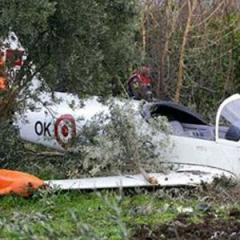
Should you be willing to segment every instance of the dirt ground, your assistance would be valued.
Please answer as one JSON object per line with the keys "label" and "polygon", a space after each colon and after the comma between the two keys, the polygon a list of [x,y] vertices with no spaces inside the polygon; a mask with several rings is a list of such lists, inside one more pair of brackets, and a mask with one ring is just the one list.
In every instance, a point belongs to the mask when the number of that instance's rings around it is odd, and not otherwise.
{"label": "dirt ground", "polygon": [[[161,224],[153,226],[144,225],[138,226],[136,228],[133,235],[133,240],[204,240],[208,239],[215,240],[240,240],[240,212],[239,207],[233,207],[223,216],[219,216],[215,215],[212,211],[207,212],[197,223],[189,220],[189,215],[182,213],[177,216],[175,220],[168,223]],[[229,205],[239,203],[240,195],[240,184],[233,186],[224,186],[222,185],[226,184],[217,182],[209,186],[205,186],[202,190],[198,192],[199,197],[207,199],[209,203],[219,203]]]}
{"label": "dirt ground", "polygon": [[159,239],[166,240],[178,240],[182,239],[191,240],[195,239],[197,240],[214,239],[219,240],[223,239],[240,240],[240,232],[239,211],[236,217],[233,212],[233,216],[226,220],[220,219],[215,219],[214,215],[209,215],[203,218],[203,222],[199,223],[193,223],[187,224],[186,219],[182,216],[174,221],[168,224],[164,224],[156,226],[152,229],[145,225],[140,226],[135,233],[133,237],[134,240],[161,240]]}

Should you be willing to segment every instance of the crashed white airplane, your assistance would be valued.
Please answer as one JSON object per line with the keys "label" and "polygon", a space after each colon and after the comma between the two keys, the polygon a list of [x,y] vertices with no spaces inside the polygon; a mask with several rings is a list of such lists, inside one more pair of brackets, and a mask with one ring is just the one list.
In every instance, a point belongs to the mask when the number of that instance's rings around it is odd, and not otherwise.
{"label": "crashed white airplane", "polygon": [[[174,147],[167,157],[167,164],[173,166],[173,170],[166,173],[153,173],[125,176],[97,177],[93,178],[61,180],[53,180],[45,181],[46,184],[63,189],[88,189],[126,187],[136,187],[157,185],[162,186],[196,185],[202,182],[211,182],[215,177],[219,177],[223,175],[230,178],[240,178],[240,94],[235,94],[224,101],[220,106],[217,112],[215,126],[209,125],[197,114],[192,113],[189,109],[175,103],[163,101],[158,101],[143,104],[138,101],[130,100],[130,105],[138,114],[137,118],[145,119],[145,124],[141,127],[145,129],[152,127],[148,124],[148,119],[157,116],[166,116],[172,129],[170,139]],[[37,144],[41,144],[62,151],[67,151],[72,140],[77,137],[86,121],[90,121],[97,114],[109,114],[109,107],[100,102],[96,97],[80,100],[77,97],[67,93],[54,93],[55,98],[60,99],[59,103],[53,102],[51,93],[44,92],[38,96],[41,101],[34,103],[34,109],[28,109],[22,114],[17,114],[15,125],[19,128],[20,134],[23,139]],[[119,105],[124,104],[119,100],[115,100]]]}
{"label": "crashed white airplane", "polygon": [[[142,126],[143,129],[149,127],[147,120],[158,115],[167,117],[171,127],[172,133],[169,137],[174,147],[168,154],[167,158],[170,165],[174,166],[174,171],[166,174],[148,174],[156,179],[158,184],[163,186],[176,185],[192,185],[204,182],[210,182],[214,177],[224,175],[228,177],[240,178],[240,141],[240,121],[239,117],[240,101],[240,94],[235,94],[226,100],[221,104],[217,113],[215,126],[208,125],[201,117],[191,112],[185,107],[169,102],[158,101],[160,102],[145,103],[140,109],[140,102],[133,101],[133,108],[139,107],[139,113],[138,117],[146,119],[146,126]],[[22,138],[28,141],[54,148],[61,151],[66,150],[71,140],[77,136],[86,121],[90,121],[98,113],[109,114],[108,106],[102,104],[95,98],[91,98],[83,101],[84,107],[73,110],[67,106],[73,96],[63,93],[56,94],[62,97],[62,102],[57,105],[47,106],[42,106],[33,112],[29,110],[23,115],[19,116],[17,123]],[[146,181],[145,176],[140,175],[136,176],[95,178],[90,179],[55,181],[53,182],[63,188],[97,188],[127,186],[144,186],[153,184]],[[227,126],[220,126],[222,122],[230,124]]]}

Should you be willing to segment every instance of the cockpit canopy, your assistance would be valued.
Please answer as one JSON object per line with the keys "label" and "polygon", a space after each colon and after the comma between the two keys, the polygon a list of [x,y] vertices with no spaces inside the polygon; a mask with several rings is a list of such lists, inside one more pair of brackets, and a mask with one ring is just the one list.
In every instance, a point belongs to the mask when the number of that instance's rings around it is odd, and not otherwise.
{"label": "cockpit canopy", "polygon": [[166,116],[169,122],[170,121],[177,121],[183,123],[193,124],[208,125],[208,123],[203,119],[201,115],[195,113],[188,108],[182,105],[174,103],[175,102],[165,101],[158,101],[160,102],[156,102],[150,103],[145,105],[143,114],[146,119],[150,117],[159,116],[157,115]]}
{"label": "cockpit canopy", "polygon": [[216,119],[216,140],[226,140],[238,142],[240,139],[240,96],[239,94],[235,94],[224,101],[219,107]]}
{"label": "cockpit canopy", "polygon": [[240,94],[235,94],[224,101],[220,106],[217,113],[216,119],[216,123],[215,127],[209,124],[198,114],[194,113],[187,108],[178,104],[171,102],[167,102],[163,101],[151,103],[145,106],[143,114],[146,120],[150,117],[162,116],[166,116],[173,130],[172,133],[173,135],[189,137],[197,138],[206,140],[217,141],[227,141],[234,144],[240,140]]}

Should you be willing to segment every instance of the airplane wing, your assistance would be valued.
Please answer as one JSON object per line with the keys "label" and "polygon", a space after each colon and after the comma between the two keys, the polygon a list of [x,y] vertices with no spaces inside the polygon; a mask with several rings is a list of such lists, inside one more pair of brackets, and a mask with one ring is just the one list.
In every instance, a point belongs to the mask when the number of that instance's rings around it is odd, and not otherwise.
{"label": "airplane wing", "polygon": [[31,195],[32,190],[36,189],[42,186],[46,185],[52,188],[63,190],[87,190],[119,188],[153,187],[161,187],[194,186],[203,183],[211,183],[215,178],[223,176],[234,179],[236,177],[232,174],[223,170],[210,167],[200,166],[187,166],[185,165],[177,170],[166,173],[150,173],[148,174],[142,171],[142,174],[130,175],[99,177],[94,177],[75,179],[51,180],[44,181],[32,175],[22,172],[4,169],[0,169],[0,195],[4,195],[14,193],[23,196],[27,196]]}
{"label": "airplane wing", "polygon": [[223,170],[215,169],[208,167],[195,168],[189,167],[191,168],[184,168],[177,171],[172,171],[168,173],[149,173],[147,178],[142,174],[131,175],[115,176],[100,177],[86,178],[75,179],[53,180],[48,180],[44,183],[53,188],[65,190],[76,190],[93,189],[122,188],[147,187],[154,187],[187,186],[194,186],[198,185],[202,183],[211,183],[215,179],[223,176],[234,179],[235,178],[232,174],[227,172]]}

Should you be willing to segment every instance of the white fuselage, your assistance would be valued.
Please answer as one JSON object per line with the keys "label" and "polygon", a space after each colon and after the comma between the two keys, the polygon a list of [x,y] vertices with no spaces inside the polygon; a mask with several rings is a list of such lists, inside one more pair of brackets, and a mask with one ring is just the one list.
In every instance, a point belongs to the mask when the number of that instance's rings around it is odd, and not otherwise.
{"label": "white fuselage", "polygon": [[[54,98],[52,98],[52,93],[46,93],[37,94],[40,100],[36,102],[32,99],[27,101],[31,106],[22,113],[15,113],[15,125],[19,128],[20,134],[23,139],[37,144],[41,144],[60,151],[67,151],[71,144],[71,140],[80,133],[83,126],[97,114],[101,114],[106,115],[110,114],[109,107],[102,103],[95,97],[83,100],[71,94],[63,93],[54,93]],[[170,139],[174,147],[167,153],[166,162],[176,166],[180,165],[179,170],[183,165],[186,170],[189,166],[189,170],[193,169],[204,172],[203,167],[208,171],[222,170],[227,173],[230,173],[239,178],[240,178],[240,143],[221,139],[220,123],[221,113],[228,113],[224,109],[226,105],[234,101],[238,101],[240,107],[240,95],[236,94],[228,99],[220,106],[216,117],[215,136],[213,140],[207,140],[196,138],[189,136],[182,136],[170,135]],[[10,32],[8,39],[5,40],[6,45],[11,49],[24,51],[17,37],[14,33]],[[32,89],[29,91],[34,93],[39,82],[37,79],[33,80]],[[141,103],[137,101],[131,101],[131,107],[137,110]],[[145,130],[151,127],[147,122],[140,127]],[[125,104],[120,101],[115,99],[118,104]],[[240,117],[240,113],[236,113],[237,117]],[[240,108],[238,106],[232,110]],[[159,132],[160,139],[162,133]],[[154,141],[158,142],[158,137]],[[16,66],[13,70],[17,70]],[[235,117],[234,114],[230,117]]]}
{"label": "white fuselage", "polygon": [[183,163],[187,165],[211,167],[227,171],[231,173],[240,178],[240,148],[238,147],[214,141],[208,140],[197,139],[193,138],[176,136],[170,136],[174,143],[174,147],[170,158],[168,160],[172,162]]}
{"label": "white fuselage", "polygon": [[[97,114],[109,114],[109,107],[99,102],[97,97],[93,97],[82,101],[73,95],[64,93],[55,93],[55,97],[60,101],[54,103],[50,94],[44,93],[42,96],[45,102],[37,103],[34,110],[26,110],[24,114],[16,115],[16,124],[19,128],[21,137],[25,140],[62,151],[67,151],[69,140],[75,136],[77,136],[84,124],[89,121]],[[170,135],[170,139],[173,144],[173,150],[168,152],[167,162],[171,164],[189,166],[196,168],[200,166],[223,170],[232,174],[239,178],[240,176],[240,148],[237,144],[226,141],[207,140],[190,137]],[[136,110],[141,102],[133,101],[132,107]],[[122,101],[115,100],[119,103]]]}

